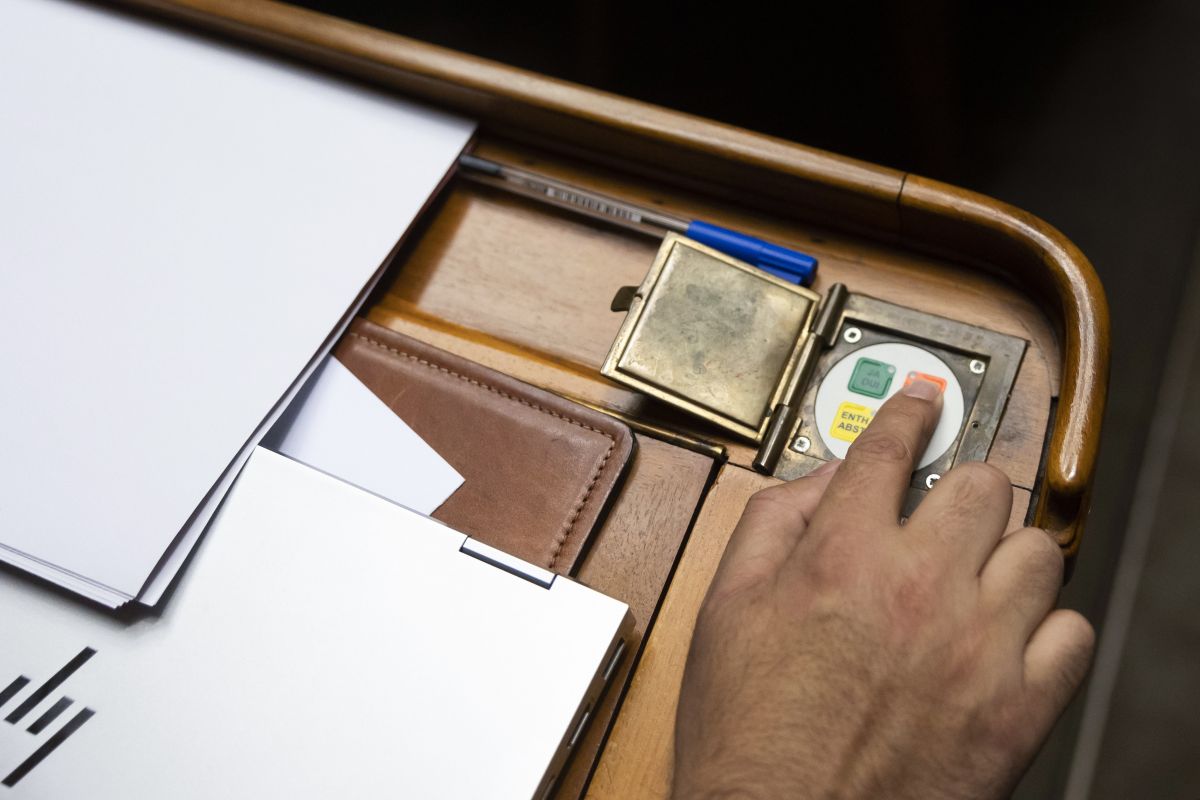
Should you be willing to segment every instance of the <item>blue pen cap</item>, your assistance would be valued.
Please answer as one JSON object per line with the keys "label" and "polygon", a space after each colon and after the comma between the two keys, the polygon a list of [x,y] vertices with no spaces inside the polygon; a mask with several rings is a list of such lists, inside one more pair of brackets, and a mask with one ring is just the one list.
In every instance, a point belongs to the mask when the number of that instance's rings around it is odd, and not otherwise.
{"label": "blue pen cap", "polygon": [[697,220],[689,224],[686,234],[689,238],[765,270],[780,277],[780,273],[789,273],[797,278],[794,282],[807,286],[812,283],[818,264],[817,259],[804,253],[767,242],[763,240],[709,223]]}
{"label": "blue pen cap", "polygon": [[758,265],[759,269],[791,284],[802,285],[801,277],[792,272],[765,265]]}

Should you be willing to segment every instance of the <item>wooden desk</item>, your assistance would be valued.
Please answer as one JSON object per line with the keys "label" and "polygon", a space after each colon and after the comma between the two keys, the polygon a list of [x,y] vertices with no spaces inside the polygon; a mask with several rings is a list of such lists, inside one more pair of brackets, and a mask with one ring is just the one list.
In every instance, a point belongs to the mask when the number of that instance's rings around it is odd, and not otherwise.
{"label": "wooden desk", "polygon": [[[729,535],[750,494],[776,481],[749,468],[754,449],[674,413],[599,376],[598,369],[622,317],[609,311],[607,301],[618,286],[640,281],[657,248],[657,244],[498,192],[463,183],[452,186],[426,227],[401,255],[400,264],[368,312],[373,320],[545,388],[725,446],[729,456],[703,500],[693,507],[697,514],[609,738],[587,789],[589,798],[663,797],[669,786],[675,704],[695,615]],[[724,220],[755,233],[801,245],[822,259],[818,290],[835,281],[912,306],[1016,335],[1031,342],[989,460],[1009,473],[1014,487],[1013,525],[1022,525],[1028,514],[1061,358],[1052,329],[1032,301],[994,276],[964,271],[949,261],[914,255],[899,248],[752,213],[687,192],[673,191],[550,156],[538,149],[482,137],[477,150],[486,156],[538,169],[596,189],[656,205],[685,216]],[[699,500],[705,483],[697,471],[685,488],[674,474],[666,484]],[[662,547],[675,542],[676,527],[653,532]],[[625,600],[633,596],[602,582],[592,584]],[[623,528],[610,519],[598,541]],[[632,557],[623,563],[631,567],[644,562]],[[674,504],[677,519],[687,501]],[[570,771],[572,789],[581,777]],[[630,503],[628,487],[621,500]]]}
{"label": "wooden desk", "polygon": [[[819,292],[836,280],[858,292],[1021,337],[1030,342],[988,461],[1009,473],[1015,492],[1014,525],[1027,519],[1051,531],[1070,556],[1080,545],[1099,437],[1108,367],[1108,318],[1103,292],[1088,261],[1065,237],[1040,220],[997,201],[929,180],[578,87],[265,0],[127,0],[137,8],[270,49],[481,120],[478,149],[483,155],[544,171],[622,198],[717,222],[798,247],[820,258]],[[656,797],[668,791],[675,699],[695,613],[732,526],[750,494],[773,481],[749,469],[752,449],[599,377],[598,368],[622,318],[607,309],[615,288],[641,282],[657,244],[456,181],[429,210],[401,250],[392,271],[366,312],[373,320],[537,385],[653,426],[660,434],[644,434],[634,473],[601,531],[579,577],[633,605],[643,647],[630,683],[617,686],[605,702],[622,706],[595,767],[587,796],[598,798]],[[595,725],[562,782],[560,797],[582,793],[605,730]],[[729,460],[714,459],[712,446],[725,448]]]}

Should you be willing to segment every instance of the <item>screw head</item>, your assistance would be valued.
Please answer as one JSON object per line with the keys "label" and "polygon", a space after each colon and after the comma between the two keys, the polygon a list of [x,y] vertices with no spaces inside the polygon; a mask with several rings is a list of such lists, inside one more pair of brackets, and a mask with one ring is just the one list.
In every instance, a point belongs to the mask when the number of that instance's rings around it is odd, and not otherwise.
{"label": "screw head", "polygon": [[930,473],[925,480],[925,485],[927,489],[932,489],[934,485],[941,479],[940,475],[936,473]]}
{"label": "screw head", "polygon": [[792,443],[791,448],[793,451],[802,454],[807,452],[811,446],[811,440],[806,436],[798,436]]}
{"label": "screw head", "polygon": [[986,365],[982,360],[974,359],[969,363],[969,368],[972,373],[977,375],[985,373]]}
{"label": "screw head", "polygon": [[862,337],[862,331],[855,327],[847,327],[843,332],[842,338],[848,343],[854,344],[860,341]]}

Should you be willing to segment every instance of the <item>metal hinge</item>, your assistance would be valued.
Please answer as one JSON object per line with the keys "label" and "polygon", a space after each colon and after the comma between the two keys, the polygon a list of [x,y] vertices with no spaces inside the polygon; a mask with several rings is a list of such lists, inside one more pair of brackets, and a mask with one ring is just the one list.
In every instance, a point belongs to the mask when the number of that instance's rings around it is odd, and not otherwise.
{"label": "metal hinge", "polygon": [[835,343],[842,314],[849,292],[842,283],[832,285],[819,303],[809,328],[807,337],[791,368],[787,386],[780,400],[772,410],[763,440],[753,462],[754,469],[767,474],[772,474],[781,455],[799,424],[799,400],[810,380],[821,354]]}
{"label": "metal hinge", "polygon": [[536,566],[509,554],[471,538],[466,538],[460,548],[460,552],[473,557],[494,567],[547,589],[551,588],[556,575],[548,570]]}

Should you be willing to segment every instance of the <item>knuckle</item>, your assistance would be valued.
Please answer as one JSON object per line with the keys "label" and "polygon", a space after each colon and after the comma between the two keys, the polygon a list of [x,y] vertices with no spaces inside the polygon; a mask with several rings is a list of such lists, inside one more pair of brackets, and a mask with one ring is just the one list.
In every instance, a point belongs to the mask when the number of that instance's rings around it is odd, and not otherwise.
{"label": "knuckle", "polygon": [[745,506],[746,512],[752,515],[764,512],[777,516],[782,513],[789,519],[793,519],[796,514],[801,512],[812,500],[818,485],[810,477],[806,476],[792,480],[777,483],[759,490],[750,496]]}
{"label": "knuckle", "polygon": [[959,686],[970,683],[977,674],[980,666],[985,660],[988,648],[988,640],[984,631],[976,629],[969,629],[957,637],[948,648],[943,668],[948,685]]}
{"label": "knuckle", "polygon": [[1095,634],[1091,625],[1082,615],[1070,610],[1060,610],[1053,613],[1059,616],[1059,628],[1057,632],[1059,643],[1053,662],[1050,678],[1054,687],[1053,694],[1065,698],[1078,689],[1085,677],[1094,652]]}
{"label": "knuckle", "polygon": [[939,592],[927,573],[916,570],[906,570],[904,574],[897,576],[890,593],[890,602],[892,618],[904,629],[918,627],[938,612],[939,604]]}
{"label": "knuckle", "polygon": [[770,513],[790,512],[796,501],[795,488],[784,483],[757,490],[749,499],[746,504],[744,514],[752,516],[763,512]]}
{"label": "knuckle", "polygon": [[985,462],[965,462],[956,467],[954,471],[958,473],[982,494],[989,497],[1010,497],[1012,492],[1010,480],[1005,472]]}
{"label": "knuckle", "polygon": [[1067,655],[1072,666],[1077,668],[1078,672],[1083,672],[1092,658],[1095,646],[1095,630],[1089,621],[1081,614],[1073,610],[1062,610],[1065,625],[1067,629],[1066,635],[1068,639]]}
{"label": "knuckle", "polygon": [[784,483],[779,483],[759,490],[752,494],[749,503],[762,504],[771,504],[784,499],[788,496],[788,485]]}
{"label": "knuckle", "polygon": [[987,751],[997,754],[1010,754],[1015,750],[1019,751],[1027,748],[1026,740],[1030,737],[1029,719],[1026,709],[1019,703],[996,702],[987,704],[985,711],[976,716],[975,733],[979,740],[978,744]]}
{"label": "knuckle", "polygon": [[762,558],[746,560],[720,574],[713,580],[702,606],[708,608],[721,608],[762,591],[774,581],[776,573],[775,565]]}
{"label": "knuckle", "polygon": [[1064,568],[1064,558],[1060,547],[1047,532],[1038,528],[1024,528],[1016,534],[1021,537],[1020,541],[1023,549],[1023,560],[1026,567],[1037,575],[1055,584],[1060,583]]}
{"label": "knuckle", "polygon": [[886,418],[890,420],[893,426],[903,429],[917,431],[925,428],[927,423],[927,414],[924,409],[933,408],[926,403],[922,403],[918,406],[905,405],[888,409]]}
{"label": "knuckle", "polygon": [[1012,502],[1012,489],[1008,478],[1002,471],[981,462],[966,462],[955,467],[933,490],[950,501],[951,506],[958,508],[990,507]]}
{"label": "knuckle", "polygon": [[848,458],[855,457],[861,460],[886,463],[905,463],[913,460],[912,448],[905,439],[889,431],[878,431],[873,433],[869,427],[851,446]]}
{"label": "knuckle", "polygon": [[829,536],[823,538],[805,554],[802,560],[806,582],[817,591],[827,592],[852,581],[862,563],[861,552],[849,541],[848,537],[836,536]]}

